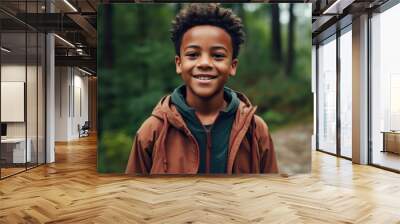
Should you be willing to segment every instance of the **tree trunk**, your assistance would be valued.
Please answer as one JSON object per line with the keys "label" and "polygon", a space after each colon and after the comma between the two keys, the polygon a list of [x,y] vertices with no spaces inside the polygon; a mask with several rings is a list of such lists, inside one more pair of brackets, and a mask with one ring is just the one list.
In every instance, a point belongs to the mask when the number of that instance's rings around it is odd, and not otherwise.
{"label": "tree trunk", "polygon": [[183,7],[183,3],[175,3],[176,5],[175,11],[175,15],[179,13]]}
{"label": "tree trunk", "polygon": [[112,5],[106,4],[104,6],[104,16],[103,21],[104,31],[104,41],[105,39],[104,48],[102,54],[104,58],[104,66],[107,68],[112,68],[114,63],[114,48],[112,42],[113,33],[112,32],[112,20],[113,14],[112,9]]}
{"label": "tree trunk", "polygon": [[287,58],[286,73],[289,77],[292,74],[294,65],[294,60],[295,48],[294,50],[295,34],[294,30],[295,22],[295,16],[293,12],[294,6],[294,4],[290,4],[289,9],[289,17],[288,36],[288,47]]}
{"label": "tree trunk", "polygon": [[271,9],[272,35],[273,58],[273,60],[279,63],[282,61],[282,51],[281,36],[280,17],[280,13],[278,4],[272,4],[270,8]]}
{"label": "tree trunk", "polygon": [[[141,33],[139,37],[139,44],[143,45],[146,44],[146,39],[148,36],[148,29],[149,29],[147,25],[148,16],[147,11],[145,7],[147,6],[143,5],[139,5],[138,8],[138,29]],[[148,66],[149,66],[146,62],[145,58],[143,57],[140,61],[140,65],[142,69],[142,73],[141,75],[142,81],[142,85],[141,87],[143,91],[147,90],[148,88],[149,80],[149,76],[148,72],[149,70]]]}
{"label": "tree trunk", "polygon": [[[245,23],[245,11],[243,5],[244,4],[236,3],[234,6],[235,12],[239,17],[242,21],[243,26]],[[244,26],[244,30],[246,27],[247,26]]]}

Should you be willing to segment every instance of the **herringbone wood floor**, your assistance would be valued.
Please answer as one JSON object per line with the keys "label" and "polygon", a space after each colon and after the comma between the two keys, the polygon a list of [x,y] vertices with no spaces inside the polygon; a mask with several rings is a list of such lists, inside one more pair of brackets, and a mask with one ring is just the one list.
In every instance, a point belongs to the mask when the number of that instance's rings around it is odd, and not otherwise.
{"label": "herringbone wood floor", "polygon": [[121,175],[101,175],[96,172],[96,138],[90,137],[80,141],[57,145],[56,150],[57,163],[40,167],[0,181],[0,223],[173,223],[374,223],[400,223],[400,175],[368,166],[353,165],[351,162],[318,152],[313,152],[312,174],[295,175],[290,177],[272,176],[206,177],[158,177],[154,178],[136,177],[129,177]]}

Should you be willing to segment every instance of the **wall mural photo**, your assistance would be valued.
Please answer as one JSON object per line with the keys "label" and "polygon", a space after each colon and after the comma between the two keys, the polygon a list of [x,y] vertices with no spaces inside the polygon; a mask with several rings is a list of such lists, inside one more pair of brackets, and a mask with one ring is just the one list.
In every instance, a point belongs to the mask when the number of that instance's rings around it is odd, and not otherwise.
{"label": "wall mural photo", "polygon": [[107,4],[99,6],[98,19],[98,76],[99,90],[98,171],[104,173],[125,173],[130,175],[169,174],[267,174],[276,173],[292,174],[309,172],[311,165],[311,143],[313,111],[313,100],[311,88],[311,4],[277,4],[243,3],[225,4],[205,3],[191,4],[172,3],[168,4]]}

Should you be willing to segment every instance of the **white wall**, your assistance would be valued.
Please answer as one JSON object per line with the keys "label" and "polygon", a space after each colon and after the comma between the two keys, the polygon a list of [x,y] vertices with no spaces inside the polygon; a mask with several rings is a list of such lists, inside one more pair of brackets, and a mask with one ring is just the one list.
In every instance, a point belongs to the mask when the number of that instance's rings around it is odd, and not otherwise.
{"label": "white wall", "polygon": [[70,70],[66,67],[56,67],[55,70],[55,128],[55,141],[68,141],[68,116],[69,118],[68,109],[69,107],[68,102],[69,98],[68,94],[68,90],[70,81],[70,77],[68,71]]}
{"label": "white wall", "polygon": [[[45,123],[44,118],[44,88],[42,68],[41,66],[36,67],[36,65],[29,65],[13,63],[14,64],[3,64],[1,67],[1,78],[2,82],[24,82],[26,85],[26,107],[24,102],[20,112],[27,116],[25,121],[17,122],[7,122],[7,137],[12,138],[24,138],[25,134],[29,140],[32,153],[32,161],[35,162],[38,157],[40,163],[44,163],[44,133],[45,135],[44,127]],[[5,110],[10,113],[16,113],[16,111],[7,111],[12,109],[5,107],[1,107],[2,113]],[[7,98],[7,95],[2,95],[2,98]]]}
{"label": "white wall", "polygon": [[[25,63],[24,65],[14,64],[3,64],[1,67],[1,81],[4,82],[18,81],[19,82],[25,82],[25,73],[26,75],[25,67]],[[13,122],[7,124],[7,135],[10,137],[24,137],[25,135],[25,126],[24,122]],[[7,110],[7,108],[1,108],[1,110]],[[28,70],[33,69],[30,67],[28,67]],[[6,96],[1,96],[4,97]]]}
{"label": "white wall", "polygon": [[88,78],[81,72],[78,69],[70,67],[56,67],[55,111],[55,122],[56,124],[55,141],[67,141],[79,138],[78,128],[78,124],[83,125],[88,119]]}
{"label": "white wall", "polygon": [[[34,131],[30,131],[31,129],[36,131],[36,123],[37,115],[32,111],[36,112],[36,108],[37,104],[36,100],[36,80],[34,80],[32,76],[36,76],[36,66],[29,66],[29,64],[26,68],[24,63],[23,65],[17,64],[3,64],[1,67],[1,82],[15,82],[13,81],[21,82],[26,82],[25,78],[27,70],[28,78],[28,83],[31,88],[27,88],[27,110],[28,130],[28,137],[30,137],[29,134]],[[25,122],[7,122],[7,137],[25,137]],[[7,108],[1,108],[1,110],[7,110]]]}

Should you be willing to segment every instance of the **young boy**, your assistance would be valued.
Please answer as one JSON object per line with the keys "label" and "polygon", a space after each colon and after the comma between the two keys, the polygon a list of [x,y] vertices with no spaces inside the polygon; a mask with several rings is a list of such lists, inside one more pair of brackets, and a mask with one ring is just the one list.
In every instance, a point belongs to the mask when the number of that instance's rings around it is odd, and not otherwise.
{"label": "young boy", "polygon": [[163,97],[153,111],[151,116],[145,121],[137,132],[126,169],[126,174],[173,174],[224,173],[228,174],[239,173],[277,173],[278,169],[272,140],[266,123],[254,113],[256,109],[243,94],[234,91],[224,86],[228,78],[235,75],[238,62],[237,58],[240,46],[244,41],[244,34],[241,20],[231,10],[223,8],[216,4],[192,4],[179,12],[172,24],[172,40],[175,46],[176,54],[175,58],[176,70],[185,84],[175,89],[171,95]]}

